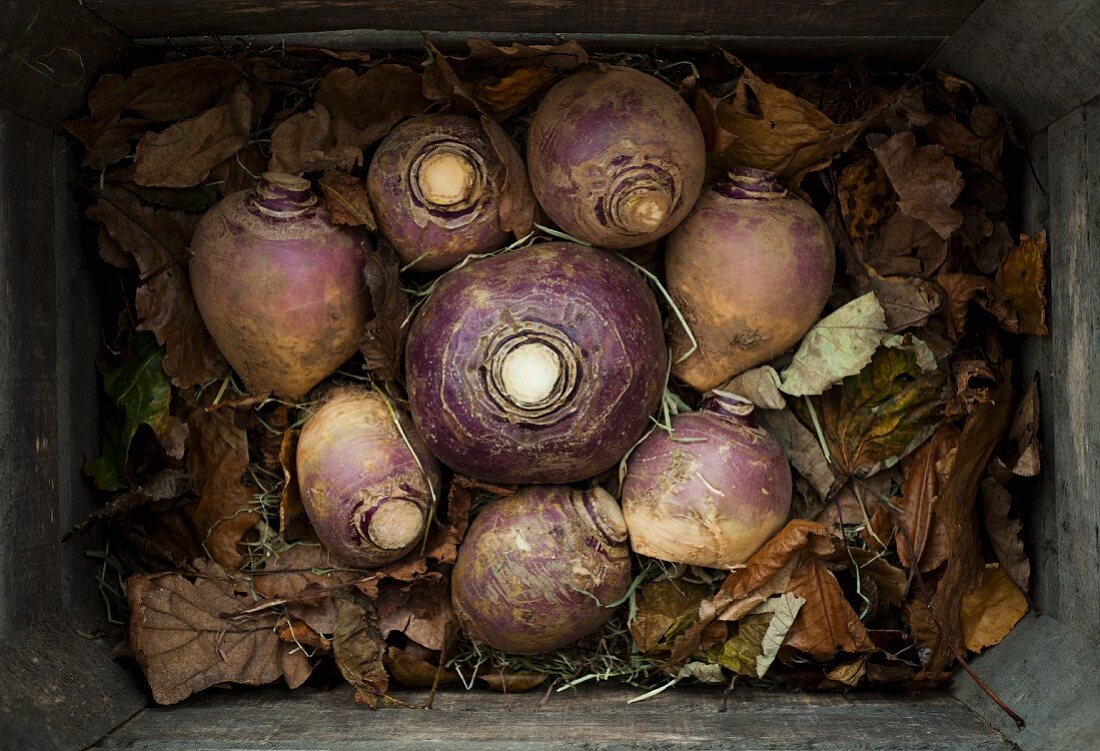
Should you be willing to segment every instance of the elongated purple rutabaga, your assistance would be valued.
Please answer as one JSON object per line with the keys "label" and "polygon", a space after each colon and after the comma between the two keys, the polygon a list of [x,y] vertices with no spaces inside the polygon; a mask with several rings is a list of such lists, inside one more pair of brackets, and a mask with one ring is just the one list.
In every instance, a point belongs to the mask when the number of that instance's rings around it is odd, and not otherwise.
{"label": "elongated purple rutabaga", "polygon": [[472,117],[452,114],[430,114],[409,119],[397,126],[382,142],[372,160],[366,181],[380,231],[393,243],[403,261],[419,271],[434,271],[450,268],[468,255],[496,250],[506,244],[511,234],[501,227],[500,213],[505,202],[514,206],[533,201],[521,158],[512,143],[500,142],[498,147],[510,149],[509,169],[516,173],[508,176],[505,164],[480,122]]}
{"label": "elongated purple rutabaga", "polygon": [[636,553],[665,560],[715,568],[730,568],[743,562],[780,530],[787,518],[792,500],[792,480],[789,464],[778,442],[752,420],[750,403],[733,395],[711,392],[698,412],[675,415],[671,421],[673,435],[656,428],[631,454],[622,491],[623,513],[630,532],[631,546]]}
{"label": "elongated purple rutabaga", "polygon": [[368,390],[347,388],[336,391],[304,426],[298,444],[296,458],[299,487],[304,507],[317,535],[335,557],[353,566],[376,567],[402,558],[422,538],[440,483],[439,468],[406,414],[402,414],[381,395]]}
{"label": "elongated purple rutabaga", "polygon": [[653,295],[641,277],[613,253],[555,241],[476,260],[443,276],[411,325],[406,351],[406,378],[411,414],[432,452],[456,471],[491,482],[518,484],[571,482],[593,476],[613,466],[639,438],[661,399],[668,361],[660,315]]}
{"label": "elongated purple rutabaga", "polygon": [[623,67],[593,68],[571,75],[553,87],[540,104],[527,135],[527,157],[532,186],[539,203],[562,230],[593,245],[611,248],[637,247],[666,235],[684,219],[699,195],[705,173],[705,146],[702,131],[690,108],[672,88],[653,76]]}
{"label": "elongated purple rutabaga", "polygon": [[748,168],[734,168],[726,179],[702,196],[689,216],[668,238],[665,263],[668,290],[692,328],[699,347],[683,361],[679,361],[692,345],[682,327],[673,326],[674,375],[702,392],[717,387],[734,376],[774,358],[798,342],[818,319],[830,294],[835,270],[835,248],[827,225],[810,205],[786,192],[771,172]]}
{"label": "elongated purple rutabaga", "polygon": [[211,208],[201,220],[192,239],[189,272],[192,289],[202,317],[219,349],[253,393],[273,392],[297,399],[334,371],[357,351],[372,306],[363,273],[366,254],[372,251],[369,237],[362,229],[334,225],[304,179],[279,173],[265,173],[255,189],[231,194]]}
{"label": "elongated purple rutabaga", "polygon": [[614,611],[607,606],[623,597],[632,579],[627,532],[619,506],[607,492],[598,487],[586,491],[560,486],[539,486],[520,489],[516,494],[491,502],[475,517],[460,548],[452,576],[452,602],[467,634],[474,639],[510,653],[532,654],[561,648],[600,628]]}

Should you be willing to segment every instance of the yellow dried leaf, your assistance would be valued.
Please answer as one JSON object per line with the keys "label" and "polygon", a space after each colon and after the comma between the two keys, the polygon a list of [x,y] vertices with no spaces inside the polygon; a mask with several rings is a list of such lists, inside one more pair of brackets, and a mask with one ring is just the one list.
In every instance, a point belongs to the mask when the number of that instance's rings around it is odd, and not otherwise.
{"label": "yellow dried leaf", "polygon": [[1046,231],[1042,230],[1037,236],[1021,235],[1020,244],[1010,250],[997,274],[996,283],[1003,290],[1016,312],[1019,320],[1019,333],[1045,335],[1049,333],[1045,322],[1046,296],[1046,279],[1045,258],[1047,250]]}
{"label": "yellow dried leaf", "polygon": [[846,168],[841,174],[838,181],[838,194],[842,211],[847,222],[849,234],[853,239],[868,239],[890,212],[893,204],[893,192],[885,172],[876,159],[865,154]]}
{"label": "yellow dried leaf", "polygon": [[982,574],[981,583],[976,590],[963,596],[961,611],[962,632],[967,649],[973,652],[979,652],[986,648],[1000,643],[1029,610],[1028,602],[1007,573],[999,564],[987,564]]}

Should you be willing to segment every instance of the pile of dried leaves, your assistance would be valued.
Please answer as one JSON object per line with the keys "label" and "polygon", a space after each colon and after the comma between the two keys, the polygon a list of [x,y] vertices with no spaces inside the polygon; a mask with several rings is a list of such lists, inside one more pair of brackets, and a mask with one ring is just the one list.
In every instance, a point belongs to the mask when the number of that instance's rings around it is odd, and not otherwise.
{"label": "pile of dried leaves", "polygon": [[[88,217],[98,223],[104,299],[114,333],[100,363],[105,395],[102,454],[86,471],[111,500],[94,516],[112,529],[101,582],[113,609],[129,613],[128,644],[160,703],[171,703],[217,683],[301,685],[331,657],[364,705],[383,702],[392,680],[410,687],[476,679],[505,691],[614,678],[657,690],[684,679],[728,683],[733,676],[817,689],[891,684],[914,688],[942,684],[954,660],[1000,642],[1027,610],[1028,564],[1012,493],[1039,472],[1038,399],[1034,380],[1014,396],[1013,334],[1045,334],[1045,235],[1015,237],[1001,168],[1017,144],[1010,121],[964,81],[944,74],[885,75],[856,60],[831,73],[764,77],[723,52],[670,63],[650,55],[589,56],[573,41],[554,47],[502,47],[471,39],[466,56],[445,56],[426,40],[427,57],[307,49],[222,50],[101,78],[89,97],[89,115],[66,125],[83,144]],[[796,518],[739,570],[720,573],[638,559],[634,586],[607,628],[574,648],[521,659],[469,644],[458,634],[449,605],[448,574],[473,508],[504,489],[453,477],[448,500],[419,552],[377,571],[352,570],[330,559],[309,528],[296,489],[293,460],[297,432],[316,404],[245,393],[204,330],[187,282],[188,240],[202,212],[227,193],[250,187],[266,168],[312,176],[338,222],[375,228],[363,178],[372,147],[403,118],[441,109],[481,116],[489,129],[522,138],[534,104],[558,76],[593,62],[633,65],[670,81],[692,105],[704,128],[713,174],[733,164],[771,169],[822,211],[836,239],[841,264],[829,310],[793,354],[742,375],[723,387],[755,402],[759,421],[782,442],[796,471]],[[405,288],[428,281],[401,278],[392,252],[364,269],[376,308],[358,357],[336,379],[369,380],[401,399],[400,355],[409,303]],[[697,403],[699,395],[680,388],[671,403]],[[660,272],[658,251],[634,254]]]}

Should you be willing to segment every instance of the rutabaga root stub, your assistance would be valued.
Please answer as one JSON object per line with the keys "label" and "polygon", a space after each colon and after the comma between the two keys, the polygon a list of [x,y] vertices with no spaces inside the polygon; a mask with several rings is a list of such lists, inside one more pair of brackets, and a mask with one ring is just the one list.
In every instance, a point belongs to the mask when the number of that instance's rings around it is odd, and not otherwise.
{"label": "rutabaga root stub", "polygon": [[756,426],[746,402],[733,394],[710,393],[699,411],[672,417],[673,434],[655,429],[635,450],[629,459],[622,491],[624,517],[630,532],[631,546],[636,553],[660,559],[714,568],[730,568],[745,561],[783,526],[789,513],[792,496],[792,481],[789,464],[778,443],[764,430]]}
{"label": "rutabaga root stub", "polygon": [[452,601],[463,627],[472,639],[514,654],[532,654],[561,648],[599,629],[614,612],[605,605],[623,598],[632,579],[626,526],[617,502],[602,488],[583,491],[561,486],[526,487],[513,495],[493,501],[477,515],[461,545],[452,575]]}
{"label": "rutabaga root stub", "polygon": [[254,190],[234,193],[213,206],[201,220],[191,241],[190,282],[201,316],[219,349],[254,394],[272,392],[297,400],[334,371],[357,351],[372,306],[362,273],[367,253],[372,252],[369,236],[361,229],[334,225],[304,179],[280,173],[265,173]]}
{"label": "rutabaga root stub", "polygon": [[297,471],[303,505],[318,536],[334,556],[352,566],[377,567],[401,558],[421,540],[440,486],[439,467],[407,416],[397,412],[384,396],[366,389],[347,388],[336,391],[303,427],[297,450]]}

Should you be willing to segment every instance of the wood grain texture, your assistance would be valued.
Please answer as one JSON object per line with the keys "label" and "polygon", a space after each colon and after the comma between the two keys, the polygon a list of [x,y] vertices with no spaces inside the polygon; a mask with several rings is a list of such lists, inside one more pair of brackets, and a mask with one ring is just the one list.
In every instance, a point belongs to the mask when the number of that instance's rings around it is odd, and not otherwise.
{"label": "wood grain texture", "polygon": [[956,678],[952,693],[1025,751],[1050,751],[1054,749],[1100,749],[1100,715],[1096,710],[1100,689],[1100,645],[1049,616],[1027,616],[1001,644],[973,661],[973,667],[1002,699],[1025,719],[1027,727],[1021,730],[989,700],[983,692],[963,673]]}
{"label": "wood grain texture", "polygon": [[975,82],[1000,105],[1006,107],[1033,133],[1100,94],[1100,0],[985,0],[951,38],[935,63]]}
{"label": "wood grain texture", "polygon": [[[580,749],[655,751],[662,749],[723,749],[730,751],[785,749],[849,750],[1009,751],[1012,747],[954,699],[940,692],[912,697],[868,695],[812,695],[737,689],[731,695],[728,711],[722,712],[722,690],[679,688],[637,705],[625,703],[640,692],[629,688],[597,687],[551,695],[543,704],[544,691],[508,696],[483,692],[446,691],[437,696],[434,710],[392,709],[371,712],[355,705],[347,688],[327,692],[275,690],[206,694],[174,707],[147,709],[98,743],[95,749],[205,749],[212,751],[247,749],[329,749],[333,751],[421,751],[425,748],[497,751]],[[427,697],[422,691],[398,694],[405,702],[420,703]]]}
{"label": "wood grain texture", "polygon": [[764,4],[753,0],[713,0],[675,5],[627,0],[502,0],[492,3],[456,3],[451,0],[287,0],[275,3],[252,0],[92,0],[87,4],[101,17],[133,39],[202,35],[277,34],[345,29],[453,30],[619,34],[726,34],[803,37],[832,36],[945,36],[957,29],[980,0],[929,0],[920,4],[897,0],[837,0],[809,3],[794,0],[775,0]]}
{"label": "wood grain texture", "polygon": [[104,66],[121,58],[131,46],[123,35],[95,17],[77,0],[8,0],[4,6],[0,37],[0,101],[5,109],[50,128],[59,128],[63,120],[72,116],[83,106],[87,91]]}
{"label": "wood grain texture", "polygon": [[0,631],[42,622],[60,614],[60,581],[57,398],[57,333],[55,300],[54,215],[54,132],[0,110],[0,338]]}
{"label": "wood grain texture", "polygon": [[1100,409],[1100,374],[1095,367],[1100,360],[1100,152],[1100,105],[1084,106],[1051,125],[1048,135],[1050,208],[1052,371],[1052,388],[1048,401],[1052,413],[1055,442],[1050,454],[1055,468],[1055,506],[1058,583],[1056,596],[1047,612],[1094,640],[1100,640]]}

